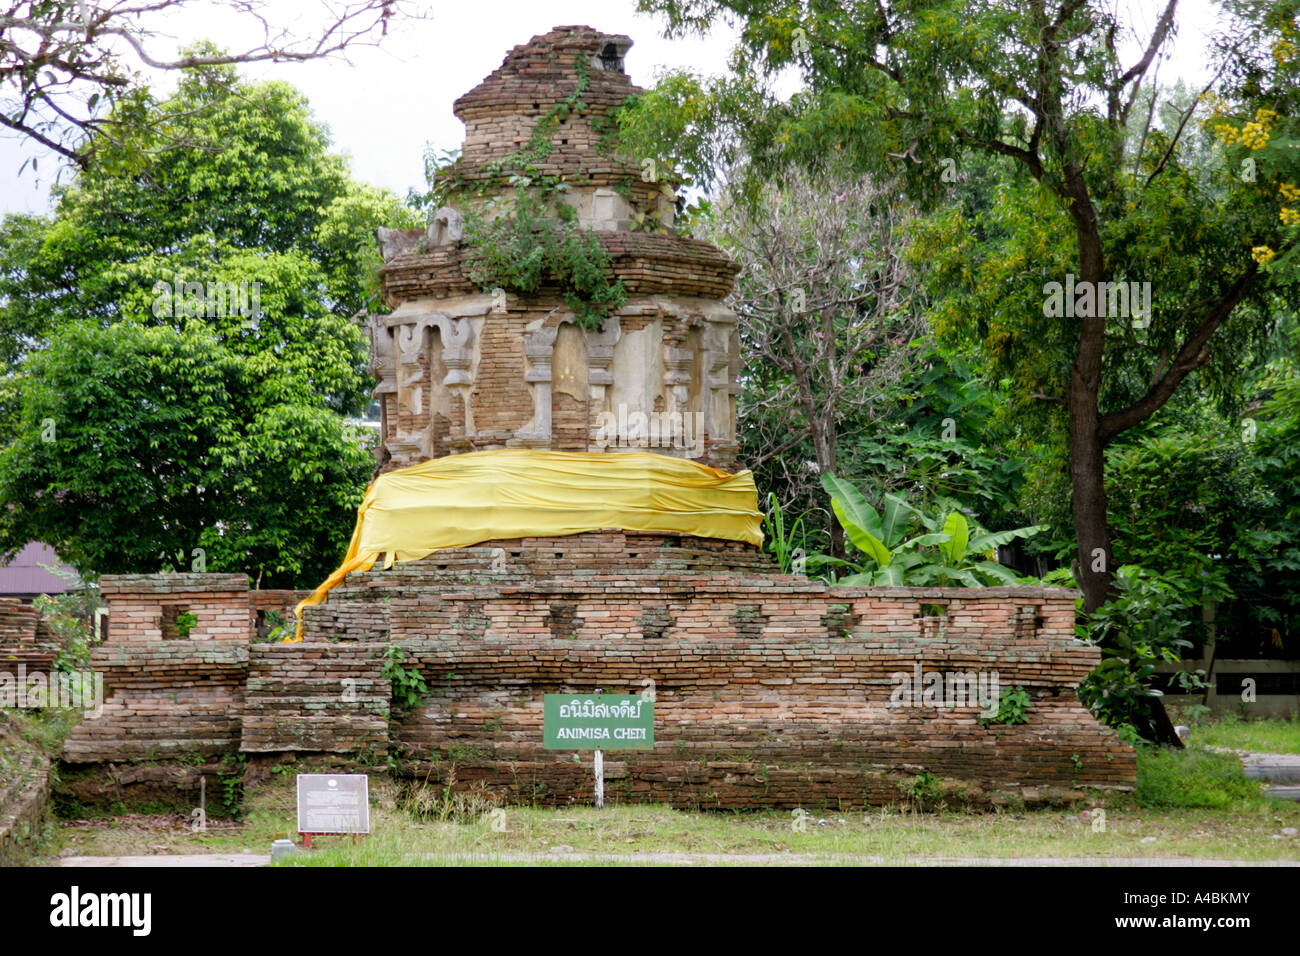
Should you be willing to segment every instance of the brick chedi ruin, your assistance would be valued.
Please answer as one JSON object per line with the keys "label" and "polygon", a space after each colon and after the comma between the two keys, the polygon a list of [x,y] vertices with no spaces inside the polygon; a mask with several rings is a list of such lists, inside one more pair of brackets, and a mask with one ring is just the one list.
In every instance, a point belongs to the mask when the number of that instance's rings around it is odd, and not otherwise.
{"label": "brick chedi ruin", "polygon": [[[500,68],[454,104],[467,129],[462,156],[447,174],[446,200],[427,231],[381,230],[383,292],[391,312],[369,319],[378,397],[382,405],[381,460],[343,567],[302,605],[299,642],[258,641],[258,614],[306,595],[257,596],[238,575],[169,575],[105,578],[110,638],[94,652],[111,694],[101,716],[84,721],[67,740],[65,762],[110,773],[116,793],[144,774],[137,762],[245,753],[263,766],[308,753],[382,765],[392,756],[399,775],[463,788],[480,785],[503,798],[555,804],[591,801],[591,755],[543,749],[544,694],[654,693],[654,748],[613,752],[605,764],[608,800],[650,800],[691,807],[849,807],[905,801],[930,777],[947,798],[985,805],[1082,797],[1079,787],[1131,788],[1135,754],[1081,705],[1074,688],[1098,662],[1098,650],[1074,640],[1075,591],[1035,587],[948,589],[833,587],[777,572],[762,550],[754,482],[736,459],[736,399],[741,359],[734,315],[725,305],[737,267],[713,246],[674,234],[672,194],[610,148],[611,111],[636,90],[622,68],[629,38],[563,26],[511,50]],[[548,272],[531,282],[486,268],[480,237],[525,212],[521,180],[569,208],[542,209],[540,229],[559,229],[604,257],[606,301],[586,300],[575,278]],[[998,722],[977,700],[952,697],[953,675],[1028,692],[1027,723]],[[395,711],[382,661],[394,645],[429,688],[419,705]],[[182,637],[170,623],[193,607],[199,621]]]}
{"label": "brick chedi ruin", "polygon": [[[620,450],[641,447],[726,468],[735,464],[735,405],[740,354],[735,314],[723,305],[739,268],[714,246],[670,233],[675,210],[672,190],[617,156],[607,143],[612,111],[636,91],[622,67],[630,38],[602,35],[587,27],[562,27],[513,49],[498,70],[455,102],[455,114],[467,125],[463,151],[453,173],[456,203],[437,211],[429,231],[382,231],[384,297],[393,312],[371,318],[372,371],[377,375],[386,470],[452,453],[501,448],[531,448],[583,452],[608,447],[607,423],[640,423],[640,429],[622,427]],[[592,232],[626,291],[626,301],[596,329],[582,328],[558,287],[547,283],[531,295],[480,289],[472,279],[464,218],[509,209],[513,196],[508,177],[526,172],[527,176],[563,185],[563,198],[581,229]]]}

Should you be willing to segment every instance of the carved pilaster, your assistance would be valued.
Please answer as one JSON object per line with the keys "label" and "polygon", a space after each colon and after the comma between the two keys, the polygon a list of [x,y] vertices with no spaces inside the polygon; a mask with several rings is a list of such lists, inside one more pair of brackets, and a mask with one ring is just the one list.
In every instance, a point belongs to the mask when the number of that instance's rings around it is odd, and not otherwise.
{"label": "carved pilaster", "polygon": [[[465,411],[465,433],[473,435],[473,423],[468,395],[474,382],[476,327],[483,319],[472,316],[456,317],[445,312],[426,310],[415,302],[406,304],[390,315],[372,319],[372,341],[383,341],[383,333],[387,333],[389,353],[392,358],[391,390],[395,395],[399,417],[394,429],[394,437],[386,443],[392,459],[404,464],[436,455],[433,415],[438,385],[447,388],[458,396]],[[438,330],[441,344],[440,359],[447,372],[434,386],[435,394],[426,396],[424,381],[427,366],[431,364],[428,353],[430,329]],[[400,423],[402,413],[411,421],[419,423],[419,427],[402,429]]]}
{"label": "carved pilaster", "polygon": [[551,408],[552,404],[552,367],[555,341],[559,330],[558,324],[544,325],[540,321],[529,326],[524,332],[523,339],[525,358],[525,380],[532,394],[533,406],[533,417],[515,433],[515,443],[531,447],[549,447],[552,436]]}
{"label": "carved pilaster", "polygon": [[606,401],[607,388],[613,384],[612,365],[616,346],[621,337],[621,325],[618,316],[612,316],[606,320],[600,331],[584,330],[588,364],[588,381],[591,413],[593,417],[606,410]]}
{"label": "carved pilaster", "polygon": [[706,433],[713,442],[728,442],[734,439],[730,410],[731,397],[730,390],[732,384],[730,342],[735,320],[733,315],[730,322],[720,316],[709,316],[703,332],[704,374],[702,405],[705,411]]}

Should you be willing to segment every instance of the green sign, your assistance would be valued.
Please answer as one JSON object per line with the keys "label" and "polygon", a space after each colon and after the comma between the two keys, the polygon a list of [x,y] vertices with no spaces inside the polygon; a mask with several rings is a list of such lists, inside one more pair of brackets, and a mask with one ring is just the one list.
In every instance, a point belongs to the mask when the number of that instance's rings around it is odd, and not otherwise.
{"label": "green sign", "polygon": [[654,741],[654,701],[643,696],[610,694],[572,695],[544,695],[544,745],[546,749],[581,750],[652,749]]}

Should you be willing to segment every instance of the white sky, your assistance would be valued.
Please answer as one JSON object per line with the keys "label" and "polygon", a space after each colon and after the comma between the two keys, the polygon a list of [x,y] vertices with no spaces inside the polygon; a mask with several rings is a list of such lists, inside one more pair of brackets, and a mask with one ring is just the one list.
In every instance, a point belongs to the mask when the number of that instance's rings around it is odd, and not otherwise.
{"label": "white sky", "polygon": [[[705,39],[662,40],[659,20],[635,12],[635,0],[472,0],[463,4],[436,0],[426,5],[430,19],[406,23],[392,30],[379,48],[357,48],[344,59],[298,64],[265,64],[241,68],[246,76],[283,79],[306,93],[317,119],[331,127],[336,148],[352,156],[354,176],[362,181],[389,187],[403,198],[410,187],[423,187],[422,151],[427,141],[442,149],[461,145],[463,126],[451,113],[452,102],[498,66],[510,48],[558,25],[586,24],[604,32],[628,34],[635,41],[625,65],[635,84],[649,86],[660,68],[686,68],[705,73],[723,73],[735,34],[722,26]],[[45,211],[57,158],[27,140],[0,135],[0,211]],[[255,42],[241,36],[229,14],[198,0],[167,22],[172,39],[158,37],[151,49],[155,56],[170,54],[178,44],[206,37],[235,50]],[[1172,61],[1161,69],[1161,80],[1202,75],[1204,39],[1211,25],[1211,0],[1183,0],[1180,9],[1181,32]],[[278,24],[308,24],[318,17],[322,0],[271,0],[269,16]],[[1138,28],[1152,26],[1163,3],[1156,0],[1116,0],[1131,10],[1130,21]],[[40,174],[17,172],[29,156],[40,157]],[[157,85],[165,90],[172,81],[160,74]]]}

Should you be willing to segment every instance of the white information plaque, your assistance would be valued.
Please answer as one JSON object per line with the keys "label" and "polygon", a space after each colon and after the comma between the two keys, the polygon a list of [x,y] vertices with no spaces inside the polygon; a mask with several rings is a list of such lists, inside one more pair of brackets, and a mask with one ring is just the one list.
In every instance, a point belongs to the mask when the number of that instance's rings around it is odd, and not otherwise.
{"label": "white information plaque", "polygon": [[298,774],[297,779],[297,800],[298,832],[314,834],[369,834],[368,776],[364,774]]}

